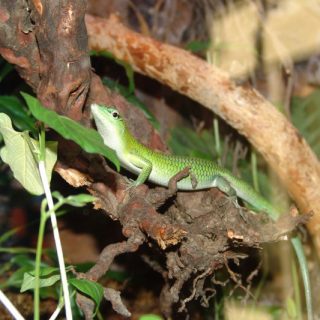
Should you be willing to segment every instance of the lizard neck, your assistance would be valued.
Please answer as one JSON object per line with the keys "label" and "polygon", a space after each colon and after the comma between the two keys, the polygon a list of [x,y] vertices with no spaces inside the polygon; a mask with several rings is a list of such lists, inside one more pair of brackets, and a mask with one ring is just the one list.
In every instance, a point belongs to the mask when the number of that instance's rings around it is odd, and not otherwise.
{"label": "lizard neck", "polygon": [[125,127],[122,133],[119,145],[118,151],[121,152],[125,153],[141,151],[142,148],[145,148],[145,146],[144,146],[139,142],[137,140],[131,133],[126,126]]}

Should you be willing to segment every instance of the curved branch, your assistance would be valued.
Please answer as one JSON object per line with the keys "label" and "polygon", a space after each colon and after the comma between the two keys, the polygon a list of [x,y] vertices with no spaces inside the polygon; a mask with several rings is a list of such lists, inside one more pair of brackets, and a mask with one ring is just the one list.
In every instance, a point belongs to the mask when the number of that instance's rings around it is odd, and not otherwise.
{"label": "curved branch", "polygon": [[197,101],[217,114],[247,138],[254,147],[258,150],[281,179],[288,191],[303,213],[313,211],[315,214],[308,226],[317,247],[318,252],[320,252],[320,168],[318,160],[306,142],[288,120],[269,102],[262,95],[252,88],[245,88],[237,85],[232,81],[227,73],[183,50],[169,45],[163,44],[130,30],[119,21],[116,16],[112,16],[108,19],[104,19],[86,15],[86,22],[90,49],[110,51],[115,57],[131,64],[136,71],[156,79],[177,91]]}

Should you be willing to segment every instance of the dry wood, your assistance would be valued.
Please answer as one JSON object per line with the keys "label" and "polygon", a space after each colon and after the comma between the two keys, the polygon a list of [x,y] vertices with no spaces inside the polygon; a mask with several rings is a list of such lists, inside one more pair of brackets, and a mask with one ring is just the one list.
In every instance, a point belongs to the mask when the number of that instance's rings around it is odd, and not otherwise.
{"label": "dry wood", "polygon": [[110,51],[116,58],[129,62],[136,71],[156,79],[177,91],[197,101],[220,116],[247,138],[250,142],[263,156],[280,178],[299,208],[304,214],[313,210],[314,216],[308,225],[309,230],[313,237],[318,253],[320,253],[320,168],[318,160],[306,142],[288,120],[268,101],[256,90],[240,86],[231,80],[228,74],[183,50],[172,46],[161,43],[132,31],[123,25],[114,15],[107,19],[97,18],[86,14],[86,22],[89,38],[90,49]]}

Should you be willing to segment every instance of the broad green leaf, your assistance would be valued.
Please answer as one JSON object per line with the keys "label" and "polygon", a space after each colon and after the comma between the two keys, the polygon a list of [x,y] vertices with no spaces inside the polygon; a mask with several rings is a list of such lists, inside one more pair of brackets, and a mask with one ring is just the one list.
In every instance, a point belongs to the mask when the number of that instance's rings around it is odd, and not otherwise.
{"label": "broad green leaf", "polygon": [[10,276],[5,285],[9,287],[13,287],[20,288],[22,284],[24,276],[25,273],[30,271],[31,269],[31,267],[22,267],[18,269]]}
{"label": "broad green leaf", "polygon": [[84,279],[80,279],[72,278],[67,281],[78,290],[92,298],[95,301],[96,305],[96,310],[97,310],[103,297],[103,287],[98,283]]}
{"label": "broad green leaf", "polygon": [[[27,190],[31,193],[38,195],[44,194],[44,192],[38,168],[37,158],[37,154],[39,151],[39,145],[37,141],[29,137],[29,135],[25,132],[18,132],[13,129],[10,118],[6,114],[2,113],[0,115],[0,132],[4,138],[5,146],[0,151],[0,155],[3,161],[8,164],[13,172],[14,176],[23,186]],[[46,146],[46,161],[45,163],[48,180],[50,183],[52,170],[57,158],[57,152],[56,154],[57,142],[48,142]]]}
{"label": "broad green leaf", "polygon": [[112,162],[116,167],[119,171],[119,161],[114,151],[106,146],[104,144],[102,138],[96,130],[90,129],[83,126],[67,117],[61,116],[54,112],[43,107],[37,99],[25,93],[21,93],[25,100],[30,110],[34,117],[45,123],[65,138],[73,141],[82,147],[86,152],[91,153],[98,153],[104,156]]}
{"label": "broad green leaf", "polygon": [[[55,272],[58,273],[59,273],[59,268],[55,267],[47,266],[46,267],[42,267],[40,270],[40,277],[45,277]],[[35,276],[35,272],[34,270],[30,272],[30,275],[34,277]]]}
{"label": "broad green leaf", "polygon": [[[18,265],[19,267],[9,278],[4,285],[8,286],[21,287],[24,277],[25,274],[28,273],[32,276],[34,271],[35,262],[34,261],[30,256],[22,254],[18,254],[20,255],[15,255],[11,260],[10,258],[10,263],[13,267],[14,266]],[[59,272],[59,270],[60,269],[51,267],[43,263],[41,263],[41,276],[45,276],[50,274],[54,272]]]}
{"label": "broad green leaf", "polygon": [[[35,276],[32,275],[31,272],[25,272],[24,275],[22,285],[20,291],[20,292],[24,292],[30,289],[34,289],[35,285]],[[40,288],[42,287],[46,287],[51,286],[60,280],[60,274],[56,274],[49,277],[42,277],[39,279],[40,283]]]}
{"label": "broad green leaf", "polygon": [[23,254],[19,254],[14,256],[10,259],[11,264],[15,264],[21,267],[26,267],[30,269],[30,270],[34,268],[35,262],[34,264],[34,259],[32,259],[29,255]]}
{"label": "broad green leaf", "polygon": [[[53,273],[58,273],[60,272],[58,267],[47,266],[49,265],[42,263],[41,264],[40,273],[40,277],[45,277]],[[66,268],[66,272],[69,272],[74,267],[70,266],[67,266]],[[31,276],[35,276],[35,270],[33,270],[29,272]]]}
{"label": "broad green leaf", "polygon": [[22,103],[17,97],[13,96],[0,96],[0,112],[6,113],[11,119],[12,123],[14,124],[16,128],[22,131],[27,130],[31,131],[35,134],[36,133],[34,121],[35,123],[35,121],[33,117],[27,113]]}
{"label": "broad green leaf", "polygon": [[74,287],[70,286],[69,290],[70,300],[72,312],[72,314],[75,320],[78,319],[83,319],[84,317],[84,315],[82,311],[78,305],[76,301],[77,290]]}

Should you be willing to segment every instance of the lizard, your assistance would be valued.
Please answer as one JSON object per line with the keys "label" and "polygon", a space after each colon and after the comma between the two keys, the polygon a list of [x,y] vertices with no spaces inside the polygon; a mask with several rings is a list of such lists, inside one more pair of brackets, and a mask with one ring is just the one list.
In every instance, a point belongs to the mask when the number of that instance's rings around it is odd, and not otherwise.
{"label": "lizard", "polygon": [[148,180],[153,183],[162,186],[167,187],[170,179],[176,174],[188,166],[191,169],[188,177],[184,178],[177,183],[178,190],[196,190],[207,189],[215,187],[230,197],[238,208],[237,197],[245,201],[258,210],[266,213],[273,219],[277,219],[279,215],[278,211],[262,196],[249,184],[233,175],[230,171],[220,166],[213,161],[192,157],[166,154],[152,150],[136,140],[127,127],[126,123],[117,110],[113,107],[106,107],[96,104],[92,104],[91,109],[98,131],[102,137],[105,145],[114,150],[122,166],[131,172],[138,175],[137,179],[132,183],[133,187],[144,183]]}
{"label": "lizard", "polygon": [[[177,190],[196,190],[207,189],[215,187],[224,193],[230,196],[236,206],[241,209],[237,201],[237,196],[246,202],[257,210],[266,213],[272,220],[276,221],[280,216],[280,211],[276,208],[260,194],[249,184],[235,176],[228,170],[220,166],[213,161],[187,156],[180,156],[167,154],[155,151],[147,147],[138,141],[130,132],[124,120],[114,106],[105,106],[93,103],[91,106],[91,110],[97,129],[103,140],[105,145],[114,150],[122,166],[131,172],[138,175],[137,179],[132,183],[132,186],[138,186],[146,182],[147,180],[161,186],[167,187],[171,178],[178,173],[187,167],[191,168],[189,176],[177,182]],[[312,320],[312,303],[310,283],[306,259],[304,253],[301,241],[297,235],[291,239],[292,246],[298,258],[299,263],[305,290],[308,320]]]}

